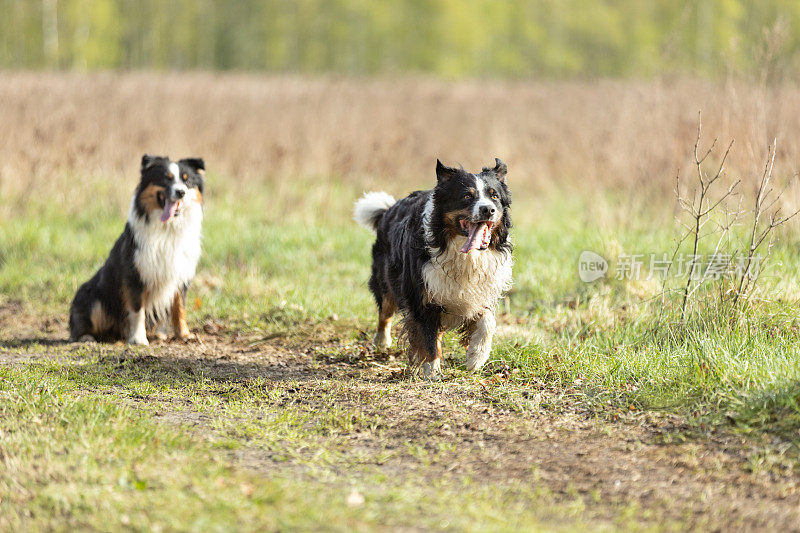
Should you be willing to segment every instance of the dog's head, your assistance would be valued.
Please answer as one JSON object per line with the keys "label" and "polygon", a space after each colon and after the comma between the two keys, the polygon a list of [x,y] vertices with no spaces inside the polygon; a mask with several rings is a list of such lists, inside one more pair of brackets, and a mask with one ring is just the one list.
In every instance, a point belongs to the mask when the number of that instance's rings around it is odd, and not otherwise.
{"label": "dog's head", "polygon": [[201,205],[203,201],[203,173],[205,168],[203,159],[193,158],[182,159],[176,162],[165,156],[146,155],[142,156],[141,167],[141,179],[136,191],[135,206],[139,215],[152,219],[157,218],[163,223],[167,223],[180,217],[187,206]]}
{"label": "dog's head", "polygon": [[509,209],[511,202],[511,195],[506,183],[507,165],[499,159],[495,159],[495,166],[491,168],[483,168],[479,174],[472,174],[460,168],[447,167],[437,160],[436,172],[437,176],[437,185],[434,190],[433,211],[431,215],[429,238],[433,238],[435,247],[443,250],[449,240],[465,238],[460,252],[466,253],[490,249],[505,250],[509,248],[508,234],[511,224]]}

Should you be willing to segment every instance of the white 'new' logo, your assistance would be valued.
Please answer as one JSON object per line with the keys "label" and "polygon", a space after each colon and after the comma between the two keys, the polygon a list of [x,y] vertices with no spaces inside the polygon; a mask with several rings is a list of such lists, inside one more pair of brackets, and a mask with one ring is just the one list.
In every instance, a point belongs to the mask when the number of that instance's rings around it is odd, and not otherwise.
{"label": "white 'new' logo", "polygon": [[608,263],[603,257],[596,253],[591,251],[583,251],[579,257],[579,261],[578,270],[580,278],[583,282],[590,283],[604,277],[608,270]]}

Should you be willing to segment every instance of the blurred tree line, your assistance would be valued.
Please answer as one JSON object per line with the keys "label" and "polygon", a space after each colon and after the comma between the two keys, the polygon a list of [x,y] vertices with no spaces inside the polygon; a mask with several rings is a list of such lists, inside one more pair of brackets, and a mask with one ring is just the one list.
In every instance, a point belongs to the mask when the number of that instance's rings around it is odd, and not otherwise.
{"label": "blurred tree line", "polygon": [[325,72],[360,74],[392,72],[432,72],[452,77],[498,75],[514,77],[595,75],[616,76],[687,72],[715,75],[730,72],[758,72],[766,66],[795,70],[800,56],[800,0],[248,0],[0,0],[0,68],[119,69],[228,69],[310,73]]}

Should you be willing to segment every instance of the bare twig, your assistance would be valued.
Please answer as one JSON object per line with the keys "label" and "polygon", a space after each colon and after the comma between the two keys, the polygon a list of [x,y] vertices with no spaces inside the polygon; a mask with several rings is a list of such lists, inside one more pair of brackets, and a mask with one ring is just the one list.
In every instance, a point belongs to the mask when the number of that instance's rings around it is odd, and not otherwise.
{"label": "bare twig", "polygon": [[[681,322],[685,321],[686,311],[691,297],[700,285],[708,278],[705,274],[696,284],[697,254],[700,242],[703,237],[701,230],[710,219],[710,215],[727,199],[734,194],[741,181],[737,180],[718,198],[711,200],[711,186],[725,173],[725,164],[733,146],[733,139],[729,144],[720,161],[718,168],[712,176],[704,173],[703,164],[713,151],[717,142],[716,137],[709,148],[701,157],[699,150],[702,133],[702,116],[698,112],[698,122],[697,135],[694,147],[694,161],[699,189],[693,195],[691,203],[680,195],[679,178],[676,178],[676,193],[680,208],[692,217],[692,225],[688,228],[688,233],[679,241],[678,246],[692,235],[692,260],[683,293],[681,308]],[[721,234],[715,247],[716,254],[735,221],[720,226]],[[676,249],[673,259],[677,253]]]}

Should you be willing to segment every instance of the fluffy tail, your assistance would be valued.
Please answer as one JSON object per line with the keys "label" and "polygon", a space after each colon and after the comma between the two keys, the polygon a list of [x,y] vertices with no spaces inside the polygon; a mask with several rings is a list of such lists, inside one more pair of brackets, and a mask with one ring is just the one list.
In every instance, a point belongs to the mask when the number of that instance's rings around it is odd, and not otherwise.
{"label": "fluffy tail", "polygon": [[353,219],[362,226],[372,231],[376,231],[383,215],[396,201],[392,196],[384,192],[371,192],[363,194],[365,195],[355,203]]}

